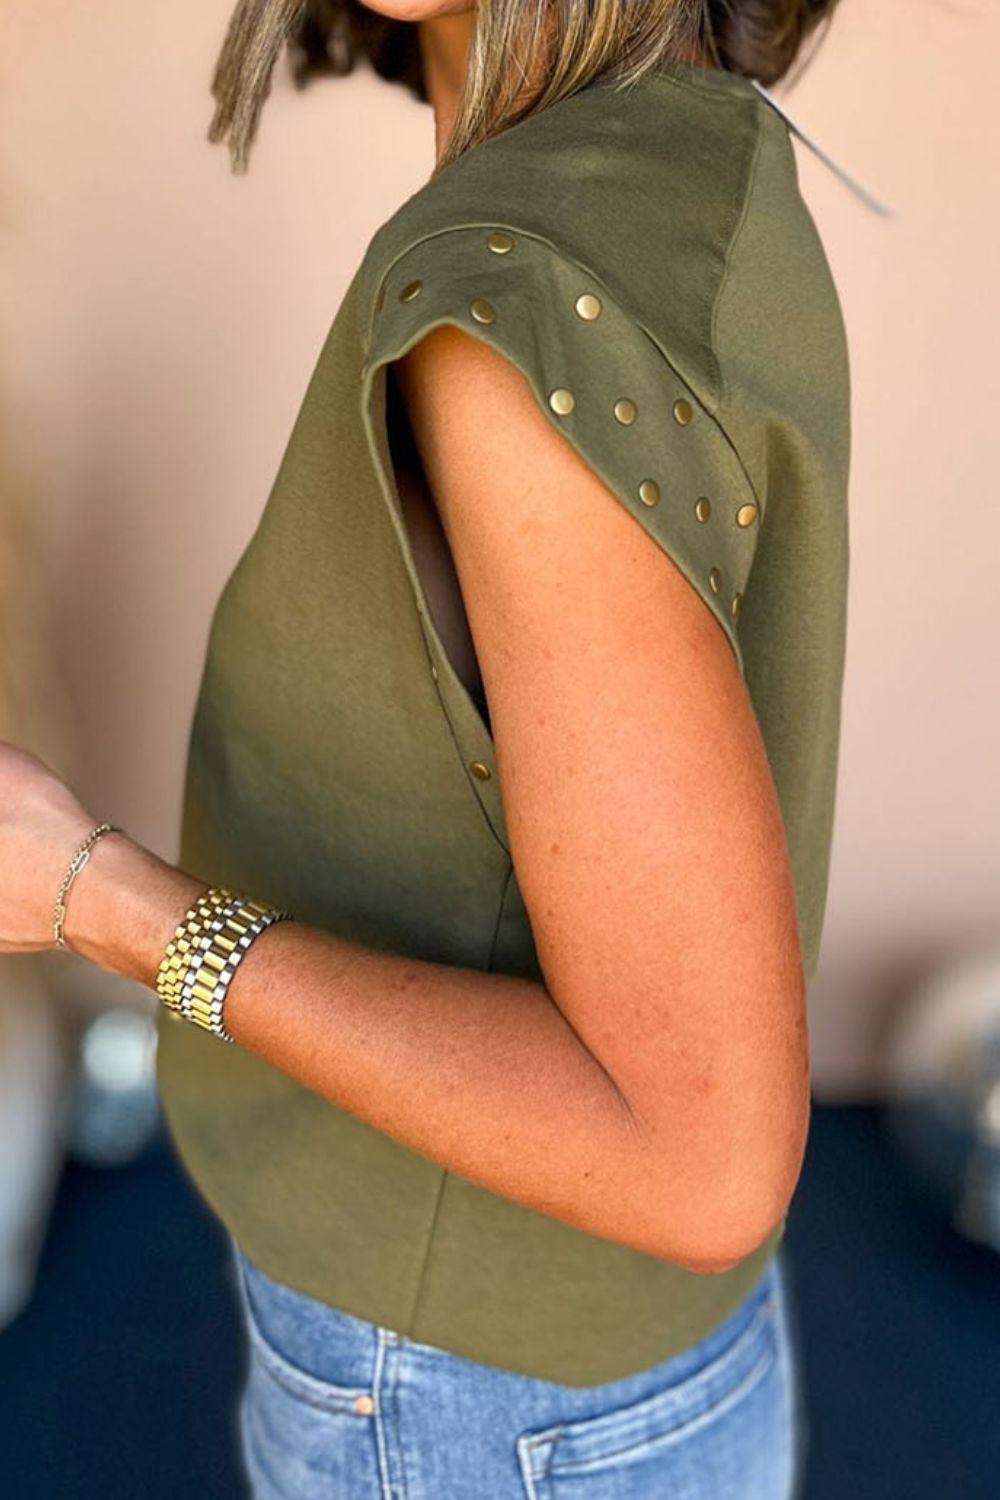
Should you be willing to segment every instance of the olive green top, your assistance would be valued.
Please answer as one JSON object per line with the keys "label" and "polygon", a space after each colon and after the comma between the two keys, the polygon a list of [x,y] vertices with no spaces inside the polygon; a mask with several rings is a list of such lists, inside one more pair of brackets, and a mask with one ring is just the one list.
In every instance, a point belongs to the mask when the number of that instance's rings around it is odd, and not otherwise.
{"label": "olive green top", "polygon": [[[542,979],[512,860],[488,720],[443,651],[403,527],[387,438],[386,367],[436,324],[454,323],[500,351],[524,373],[545,413],[692,583],[725,632],[749,688],[777,788],[791,857],[807,979],[815,970],[825,903],[835,787],[846,614],[849,375],[842,315],[824,252],[801,194],[787,124],[746,78],[675,63],[622,92],[603,80],[472,149],[422,186],[375,232],[323,344],[263,513],[216,606],[190,742],[180,860],[188,871],[289,907],[298,918],[379,950]],[[726,1274],[699,1274],[595,1236],[492,1193],[390,1138],[244,1050],[163,1014],[158,1075],[170,1131],[195,1185],[249,1255],[269,1275],[352,1314],[468,1358],[579,1387],[617,1378],[673,1356],[716,1326],[760,1277],[785,1227]]]}

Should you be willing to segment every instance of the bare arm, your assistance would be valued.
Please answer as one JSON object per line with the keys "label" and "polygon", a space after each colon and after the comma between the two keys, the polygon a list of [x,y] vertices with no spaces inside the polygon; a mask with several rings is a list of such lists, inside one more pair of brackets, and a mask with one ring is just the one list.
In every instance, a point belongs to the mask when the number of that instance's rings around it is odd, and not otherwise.
{"label": "bare arm", "polygon": [[[362,947],[301,923],[277,924],[253,944],[229,988],[225,1021],[239,1044],[413,1149],[491,1190],[598,1235],[699,1271],[723,1270],[753,1250],[784,1214],[800,1171],[809,1110],[804,994],[792,888],[779,811],[756,721],[730,645],[695,591],[541,414],[519,373],[493,351],[450,327],[424,337],[399,366],[416,437],[453,550],[489,699],[512,852],[546,983],[424,962]],[[99,843],[70,905],[66,931],[72,945],[99,964],[149,984],[175,923],[205,882],[173,868],[121,835]],[[56,854],[34,864],[61,873],[66,832]],[[5,939],[14,922],[6,899],[0,903]],[[47,916],[50,888],[43,881],[37,910]]]}

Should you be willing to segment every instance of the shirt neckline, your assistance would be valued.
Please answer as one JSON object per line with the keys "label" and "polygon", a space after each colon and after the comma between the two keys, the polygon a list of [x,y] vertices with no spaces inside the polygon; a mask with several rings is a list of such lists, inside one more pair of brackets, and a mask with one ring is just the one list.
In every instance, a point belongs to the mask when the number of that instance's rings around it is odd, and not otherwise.
{"label": "shirt neckline", "polygon": [[754,80],[747,75],[737,73],[729,69],[703,65],[678,59],[664,59],[642,76],[652,81],[659,82],[688,84],[714,93],[746,98],[759,102],[762,98]]}

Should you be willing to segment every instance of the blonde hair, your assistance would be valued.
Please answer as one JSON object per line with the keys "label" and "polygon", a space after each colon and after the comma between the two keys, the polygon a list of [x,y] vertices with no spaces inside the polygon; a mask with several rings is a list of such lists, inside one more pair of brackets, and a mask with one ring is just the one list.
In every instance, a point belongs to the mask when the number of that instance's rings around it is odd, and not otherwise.
{"label": "blonde hair", "polygon": [[[837,0],[477,0],[465,79],[447,142],[433,169],[436,173],[474,145],[605,76],[623,87],[668,60],[698,61],[750,76],[769,86],[785,75],[818,21],[831,18]],[[382,17],[355,0],[238,0],[211,81],[216,108],[207,133],[211,141],[228,143],[234,172],[245,172],[277,58],[287,44],[294,57],[294,80],[300,86],[317,74],[349,74],[360,54],[382,78],[405,85],[419,100],[428,101],[416,23]]]}

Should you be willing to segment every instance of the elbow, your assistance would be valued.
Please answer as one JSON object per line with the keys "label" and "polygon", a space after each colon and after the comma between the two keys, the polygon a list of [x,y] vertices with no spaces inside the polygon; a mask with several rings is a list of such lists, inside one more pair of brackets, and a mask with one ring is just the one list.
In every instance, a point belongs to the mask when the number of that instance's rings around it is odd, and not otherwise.
{"label": "elbow", "polygon": [[[728,1173],[717,1170],[712,1177],[694,1188],[688,1176],[683,1197],[687,1211],[681,1216],[662,1215],[657,1230],[649,1229],[649,1243],[654,1255],[695,1273],[707,1275],[726,1273],[770,1243],[777,1244],[801,1173],[808,1124],[777,1148],[772,1140],[767,1151],[744,1151]],[[760,1163],[767,1163],[767,1171],[760,1171]]]}
{"label": "elbow", "polygon": [[[633,1213],[633,1233],[615,1235],[640,1251],[694,1273],[707,1275],[726,1273],[772,1241],[777,1244],[795,1187],[773,1185],[775,1190],[766,1194],[748,1175],[724,1195],[716,1182],[696,1193],[686,1183],[683,1195],[684,1213],[661,1213],[657,1221],[650,1220],[654,1198],[646,1189],[640,1226],[636,1226]],[[676,1181],[671,1196],[677,1202]],[[654,1197],[662,1205],[662,1191]]]}
{"label": "elbow", "polygon": [[665,1257],[682,1268],[701,1275],[712,1275],[726,1273],[751,1256],[774,1238],[776,1242],[788,1208],[787,1201],[779,1210],[766,1218],[747,1218],[735,1223],[716,1226],[696,1239],[689,1238]]}

